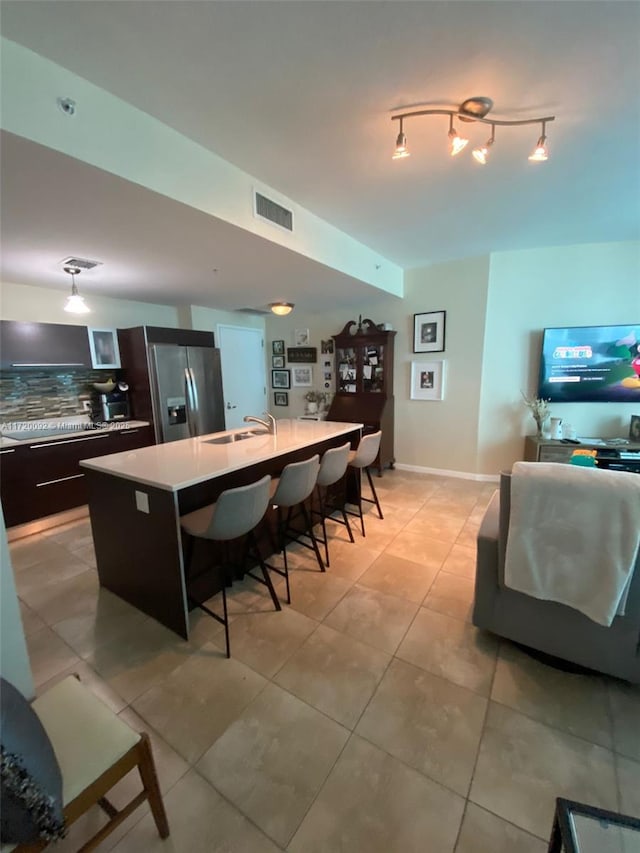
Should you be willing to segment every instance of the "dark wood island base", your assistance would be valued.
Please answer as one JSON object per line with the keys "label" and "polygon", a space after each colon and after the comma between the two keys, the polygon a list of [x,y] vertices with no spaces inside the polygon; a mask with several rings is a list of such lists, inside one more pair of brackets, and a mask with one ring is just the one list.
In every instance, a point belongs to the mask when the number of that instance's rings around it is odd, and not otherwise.
{"label": "dark wood island base", "polygon": [[[212,502],[225,490],[254,482],[265,475],[278,476],[285,466],[349,441],[356,448],[361,434],[361,425],[342,423],[306,424],[279,422],[278,436],[260,436],[230,445],[208,445],[206,436],[83,462],[100,584],[186,639],[189,635],[189,614],[186,591],[180,516]],[[263,556],[268,557],[276,548],[272,532],[273,511],[269,510],[261,529],[260,543]],[[208,592],[213,594],[218,590],[213,586]]]}

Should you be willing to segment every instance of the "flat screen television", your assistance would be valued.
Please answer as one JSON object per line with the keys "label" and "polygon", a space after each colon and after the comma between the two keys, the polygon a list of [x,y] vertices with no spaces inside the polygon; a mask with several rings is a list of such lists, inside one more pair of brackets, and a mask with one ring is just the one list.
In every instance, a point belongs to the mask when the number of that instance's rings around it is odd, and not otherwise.
{"label": "flat screen television", "polygon": [[626,402],[640,405],[640,323],[620,325],[561,328],[548,328],[544,330],[541,357],[538,396],[553,402]]}

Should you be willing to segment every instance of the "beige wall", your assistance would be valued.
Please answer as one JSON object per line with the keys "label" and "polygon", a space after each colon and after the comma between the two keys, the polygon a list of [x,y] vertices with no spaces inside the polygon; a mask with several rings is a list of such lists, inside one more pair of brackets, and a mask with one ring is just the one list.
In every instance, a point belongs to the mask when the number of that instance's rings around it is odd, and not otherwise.
{"label": "beige wall", "polygon": [[[286,318],[269,317],[266,321],[268,369],[271,367],[271,340],[284,338],[286,346],[293,346],[294,329],[306,328],[310,329],[310,345],[317,347],[319,363],[314,366],[315,389],[323,390],[320,342],[339,332],[349,320],[358,320],[358,312],[377,323],[388,322],[397,333],[394,346],[395,442],[396,459],[399,464],[426,470],[450,470],[456,472],[475,472],[477,453],[477,433],[489,259],[485,257],[438,265],[405,273],[405,299],[387,298],[372,312],[365,304],[355,311],[334,310],[319,317],[296,310]],[[446,364],[446,388],[443,402],[410,400],[410,373],[412,360],[424,361],[433,359],[444,360]],[[446,310],[446,352],[427,355],[413,353],[413,314],[440,310]],[[290,389],[288,408],[273,408],[273,390],[269,393],[271,409],[277,417],[295,417],[304,411],[304,389]]]}
{"label": "beige wall", "polygon": [[[522,402],[520,391],[531,394],[536,392],[542,335],[544,327],[640,323],[640,242],[626,242],[549,248],[492,255],[486,321],[486,338],[482,368],[481,408],[478,423],[478,458],[476,471],[495,472],[522,458],[524,436],[535,432],[535,424]],[[578,436],[628,437],[630,415],[639,413],[638,407],[628,403],[575,403],[571,404],[551,404],[552,414],[563,418],[576,428]]]}
{"label": "beige wall", "polygon": [[[287,318],[269,317],[266,321],[270,369],[270,341],[281,338],[291,347],[295,328],[310,328],[311,345],[320,347],[320,340],[338,332],[359,313],[377,322],[389,322],[397,332],[395,343],[395,451],[398,464],[419,469],[456,472],[481,478],[493,477],[523,456],[524,437],[534,431],[534,424],[523,404],[520,392],[535,393],[542,332],[548,326],[615,324],[640,321],[640,242],[628,242],[551,248],[495,254],[406,272],[404,300],[389,297],[371,313],[364,304],[356,311],[331,310],[321,317],[306,315],[297,309]],[[431,357],[446,361],[446,391],[442,403],[410,400],[410,361],[426,359],[413,353],[413,314],[437,310],[446,310],[446,351]],[[552,411],[573,424],[581,436],[627,436],[633,404],[554,404]],[[303,389],[291,389],[289,408],[271,408],[278,417],[298,416],[304,410]],[[314,387],[323,389],[319,376]]]}
{"label": "beige wall", "polygon": [[[177,307],[87,295],[85,300],[92,312],[84,315],[75,315],[64,311],[66,297],[70,291],[66,291],[2,282],[0,286],[0,314],[3,319],[36,322],[45,322],[113,328],[124,328],[142,325],[151,325],[174,328],[181,327],[180,311]],[[82,294],[82,283],[80,278],[77,283]]]}
{"label": "beige wall", "polygon": [[[93,297],[90,325],[127,327],[143,324],[215,329],[218,323],[266,328],[268,377],[271,369],[271,340],[284,338],[286,346],[292,346],[294,329],[309,328],[311,345],[317,347],[319,363],[314,366],[316,388],[323,391],[321,341],[340,331],[349,320],[357,320],[359,313],[378,323],[389,322],[395,330],[395,442],[397,463],[418,469],[456,472],[479,477],[493,476],[523,456],[523,438],[535,427],[521,400],[520,391],[535,392],[542,329],[548,326],[611,324],[640,321],[640,242],[626,242],[501,253],[408,271],[405,276],[405,298],[384,297],[374,310],[365,304],[354,310],[330,308],[322,316],[308,315],[298,309],[285,318],[255,316],[192,306],[174,307]],[[10,319],[72,323],[74,317],[63,312],[64,292],[5,283],[2,288],[2,317]],[[554,404],[553,412],[571,422],[582,436],[626,436],[633,404],[591,404]],[[446,388],[443,402],[410,400],[410,361],[433,359],[446,362]],[[446,310],[446,351],[427,356],[413,354],[413,314],[439,310]],[[304,389],[291,389],[289,408],[273,407],[273,389],[269,389],[269,406],[277,417],[294,417],[304,412]],[[87,318],[76,318],[75,322],[87,324]]]}

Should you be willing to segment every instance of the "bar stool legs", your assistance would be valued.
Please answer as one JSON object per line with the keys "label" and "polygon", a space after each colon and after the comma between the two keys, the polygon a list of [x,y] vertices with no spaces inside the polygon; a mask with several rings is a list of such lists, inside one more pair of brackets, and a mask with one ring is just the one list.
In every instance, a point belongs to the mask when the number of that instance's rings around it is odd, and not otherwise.
{"label": "bar stool legs", "polygon": [[[351,451],[349,458],[349,467],[358,471],[358,513],[363,537],[366,537],[362,505],[363,501],[375,504],[380,518],[383,519],[383,515],[373,481],[370,472],[369,467],[375,460],[379,450],[381,437],[381,431],[363,436],[356,451]],[[362,473],[364,468],[373,498],[366,498],[362,496]]]}

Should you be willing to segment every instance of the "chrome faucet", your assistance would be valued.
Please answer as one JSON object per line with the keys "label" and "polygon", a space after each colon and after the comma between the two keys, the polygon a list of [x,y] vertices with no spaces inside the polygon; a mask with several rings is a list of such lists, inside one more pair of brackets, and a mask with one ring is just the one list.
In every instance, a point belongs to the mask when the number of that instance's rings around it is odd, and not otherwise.
{"label": "chrome faucet", "polygon": [[276,435],[277,431],[277,422],[274,416],[267,412],[263,412],[267,419],[268,420],[263,420],[257,417],[251,415],[247,415],[243,417],[244,422],[250,423],[251,422],[259,424],[265,427],[269,434]]}

